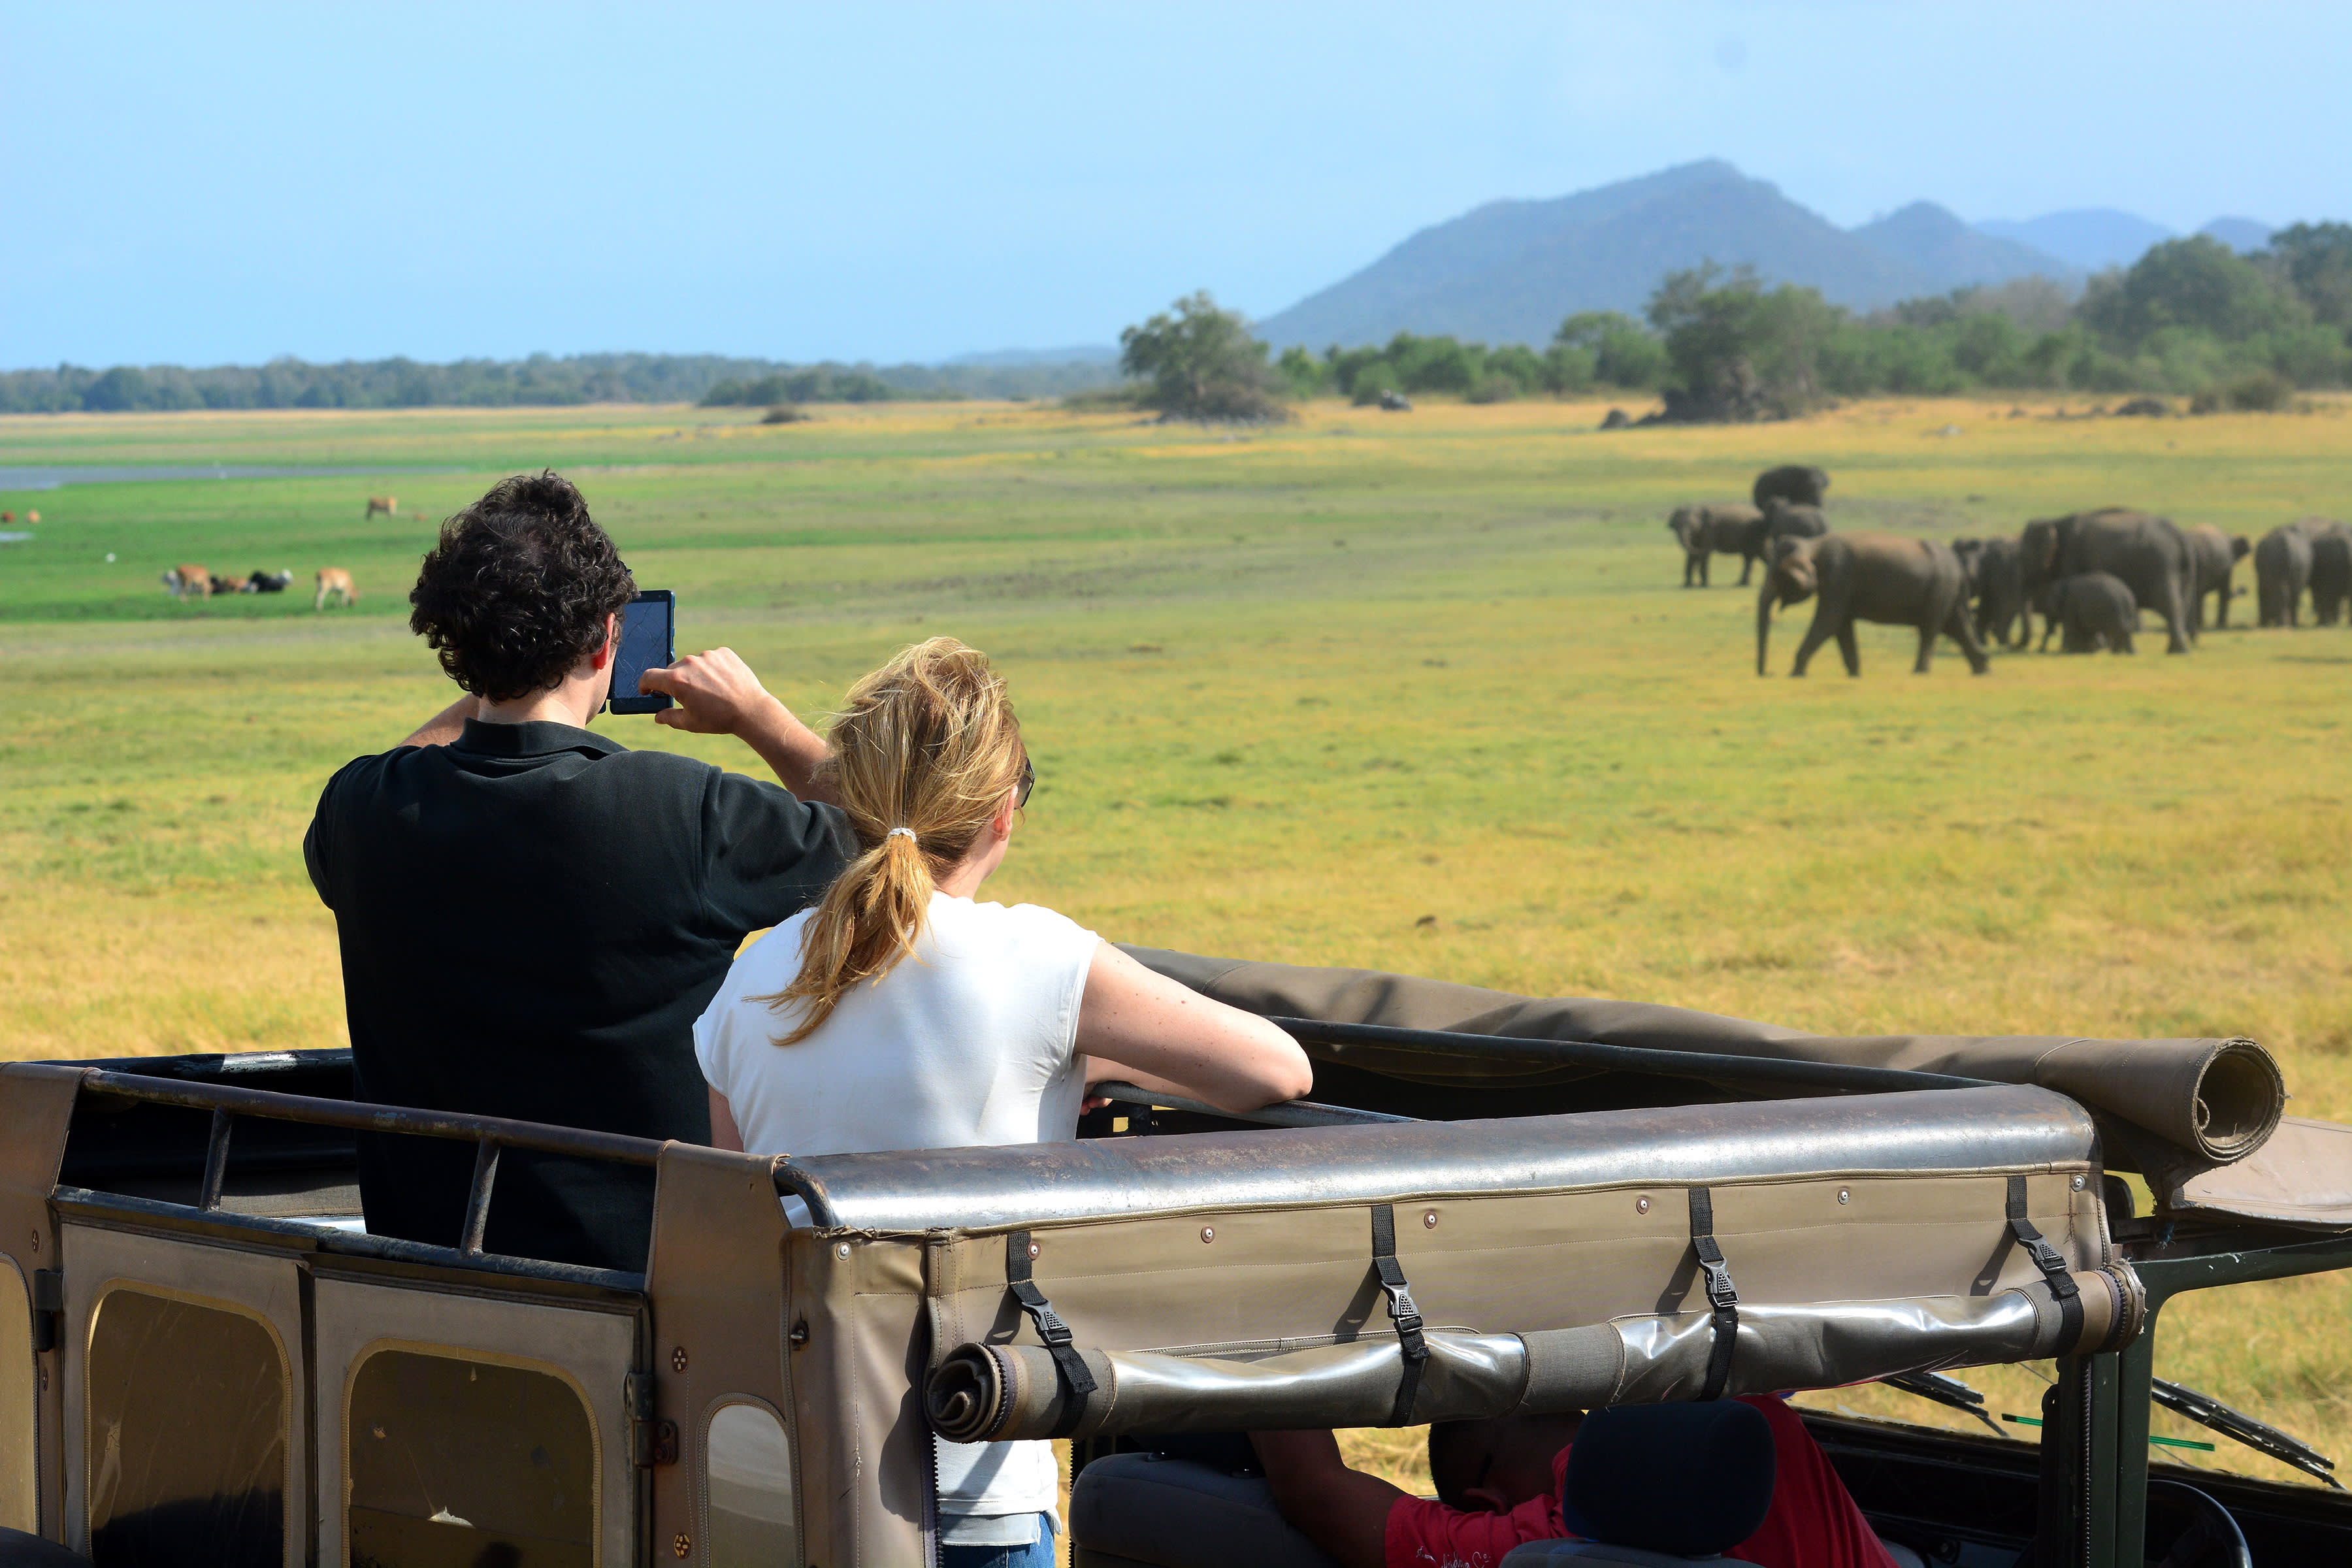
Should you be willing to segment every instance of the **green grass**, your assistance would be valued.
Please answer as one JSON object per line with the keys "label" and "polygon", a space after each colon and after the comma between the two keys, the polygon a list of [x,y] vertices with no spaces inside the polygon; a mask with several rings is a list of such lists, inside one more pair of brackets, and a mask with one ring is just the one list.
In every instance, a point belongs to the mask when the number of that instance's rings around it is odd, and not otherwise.
{"label": "green grass", "polygon": [[[1865,404],[1794,426],[1594,434],[1597,407],[1435,405],[1404,416],[1323,406],[1281,430],[1232,433],[997,405],[840,410],[808,426],[681,409],[0,419],[0,465],[206,462],[372,467],[353,477],[118,484],[0,496],[44,513],[33,542],[0,546],[0,683],[15,719],[0,740],[0,1052],[30,1057],[341,1042],[333,927],[303,879],[299,841],[319,784],[343,759],[391,744],[450,693],[404,623],[405,590],[434,524],[499,473],[551,464],[578,479],[644,583],[680,593],[680,646],[734,645],[805,715],[901,643],[944,630],[989,649],[1013,681],[1042,781],[995,892],[1053,904],[1110,936],[1205,952],[1402,970],[1527,992],[1654,999],[1830,1031],[2252,1034],[2281,1054],[2301,1113],[2352,1120],[2352,630],[2214,633],[2188,658],[2001,656],[1980,680],[1947,647],[1929,678],[1912,678],[1907,632],[1865,629],[1859,682],[1825,657],[1804,683],[1782,678],[1809,610],[1781,618],[1769,681],[1752,674],[1752,596],[1727,586],[1685,593],[1663,514],[1683,499],[1737,499],[1759,467],[1801,458],[1831,468],[1832,524],[1937,534],[2013,531],[2025,517],[2118,501],[2252,535],[2296,515],[2352,510],[2351,406],[2303,416],[2063,422],[1957,402]],[[2352,1445],[2347,1289],[2326,1279],[2184,1304],[2161,1353],[2179,1376],[2340,1450]],[[184,605],[154,584],[175,563],[297,571],[293,594]],[[625,719],[601,721],[622,739],[749,765],[741,751]],[[362,605],[314,616],[308,575],[325,564],[354,572]],[[2032,1415],[2029,1373],[1996,1372],[1986,1384]],[[1920,1403],[1867,1391],[1835,1398],[1932,1421]],[[363,498],[391,490],[402,516],[362,521]]]}

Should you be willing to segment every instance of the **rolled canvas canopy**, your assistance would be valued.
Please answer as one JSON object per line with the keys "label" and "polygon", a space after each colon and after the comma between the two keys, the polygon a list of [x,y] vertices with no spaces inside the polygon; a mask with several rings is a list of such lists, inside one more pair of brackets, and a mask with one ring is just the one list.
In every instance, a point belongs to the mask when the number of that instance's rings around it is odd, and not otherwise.
{"label": "rolled canvas canopy", "polygon": [[[1528,998],[1472,986],[1365,970],[1291,966],[1129,947],[1138,960],[1205,994],[1264,1016],[1536,1039],[1572,1040],[1687,1052],[1927,1071],[2053,1089],[2094,1110],[2120,1133],[2109,1163],[2166,1175],[2237,1162],[2260,1150],[2279,1126],[2286,1097],[2283,1078],[2269,1052],[2246,1038],[2115,1040],[2063,1037],[1826,1036],[1665,1005],[1581,998]],[[1553,1068],[1390,1047],[1308,1045],[1309,1053],[1406,1079],[1496,1086],[1590,1075],[1591,1068]]]}

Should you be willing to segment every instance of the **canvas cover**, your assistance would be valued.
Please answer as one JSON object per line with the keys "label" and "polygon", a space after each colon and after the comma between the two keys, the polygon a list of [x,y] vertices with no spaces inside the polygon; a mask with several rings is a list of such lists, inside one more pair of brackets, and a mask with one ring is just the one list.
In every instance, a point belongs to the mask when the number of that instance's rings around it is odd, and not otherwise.
{"label": "canvas cover", "polygon": [[[2247,1038],[2098,1039],[2070,1037],[1828,1036],[1673,1006],[1588,998],[1532,998],[1451,983],[1359,969],[1294,966],[1129,947],[1139,962],[1202,993],[1255,1014],[1530,1039],[1573,1040],[1669,1050],[1910,1069],[2050,1088],[2091,1110],[2108,1135],[2107,1165],[2147,1172],[2160,1198],[2221,1213],[2332,1228],[2352,1227],[2352,1138],[2299,1131],[2290,1158],[2266,1165],[2258,1194],[2217,1173],[2260,1152],[2280,1129],[2286,1096],[2283,1076],[2267,1050]],[[1496,1062],[1391,1047],[1307,1046],[1310,1055],[1418,1081],[1510,1086],[1591,1075],[1595,1069]]]}

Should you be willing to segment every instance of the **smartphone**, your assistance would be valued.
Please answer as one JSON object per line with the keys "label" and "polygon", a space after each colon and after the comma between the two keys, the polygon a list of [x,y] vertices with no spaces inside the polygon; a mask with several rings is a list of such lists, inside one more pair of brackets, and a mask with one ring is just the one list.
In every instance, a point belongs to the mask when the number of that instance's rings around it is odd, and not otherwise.
{"label": "smartphone", "polygon": [[668,695],[639,693],[639,676],[647,669],[664,668],[674,662],[674,593],[665,590],[641,591],[623,610],[606,709],[615,714],[653,713],[674,706]]}

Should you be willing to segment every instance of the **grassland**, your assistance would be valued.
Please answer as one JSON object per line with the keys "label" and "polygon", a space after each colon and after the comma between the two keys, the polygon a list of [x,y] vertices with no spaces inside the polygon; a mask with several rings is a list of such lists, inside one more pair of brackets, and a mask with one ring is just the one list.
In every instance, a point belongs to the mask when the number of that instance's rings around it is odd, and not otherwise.
{"label": "grassland", "polygon": [[[0,419],[0,465],[213,463],[348,468],[343,476],[74,486],[0,499],[44,513],[33,542],[0,546],[0,679],[15,716],[0,745],[0,1054],[25,1057],[338,1044],[343,1037],[332,928],[303,879],[298,844],[320,781],[346,757],[392,743],[448,691],[404,623],[405,588],[436,520],[502,472],[552,464],[579,479],[643,581],[680,593],[682,645],[732,644],[803,713],[820,713],[853,675],[912,637],[950,631],[994,653],[1014,684],[1042,780],[1001,887],[1121,938],[1207,952],[1398,969],[1527,992],[1655,999],[1827,1030],[2256,1036],[2284,1060],[2299,1113],[2352,1121],[2352,631],[2210,633],[2190,658],[2000,658],[1980,680],[1948,648],[1929,678],[1910,677],[1907,633],[1865,631],[1863,678],[1782,679],[1805,612],[1776,630],[1772,680],[1752,674],[1752,596],[1726,586],[1685,592],[1662,516],[1682,499],[1737,499],[1757,468],[1801,458],[1833,471],[1832,523],[1942,535],[2013,530],[2027,515],[2123,501],[2250,534],[2305,512],[2352,513],[2352,407],[2184,421],[2060,420],[1970,402],[1864,403],[1794,426],[1594,433],[1597,406],[1433,406],[1399,416],[1322,405],[1283,429],[1224,433],[1003,405],[840,411],[793,427],[672,408]],[[2161,1367],[2340,1452],[2352,1448],[2352,1290],[2330,1279],[2234,1291],[2171,1309]],[[292,567],[296,593],[193,605],[168,599],[155,574],[184,560],[226,574]],[[305,585],[320,565],[351,568],[365,595],[357,611],[313,616]],[[619,737],[745,765],[741,752],[611,719]],[[1983,1374],[2003,1409],[2037,1410],[2030,1371]],[[1871,1389],[1824,1399],[1933,1422],[1929,1407]],[[363,497],[390,490],[401,514],[362,522]],[[2206,1461],[2285,1474],[2228,1446]]]}

